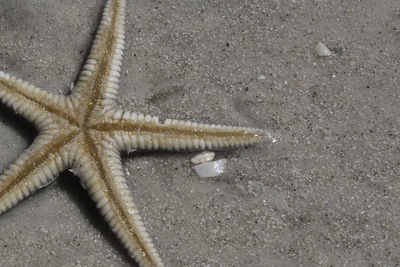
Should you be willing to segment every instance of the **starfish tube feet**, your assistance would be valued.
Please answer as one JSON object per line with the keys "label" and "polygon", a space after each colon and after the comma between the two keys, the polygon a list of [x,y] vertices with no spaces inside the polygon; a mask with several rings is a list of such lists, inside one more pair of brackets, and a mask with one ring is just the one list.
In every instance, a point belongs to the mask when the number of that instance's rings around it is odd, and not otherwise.
{"label": "starfish tube feet", "polygon": [[93,124],[91,128],[108,134],[113,137],[118,144],[120,148],[125,148],[129,150],[137,149],[144,150],[196,150],[218,150],[226,148],[250,145],[255,143],[264,141],[271,138],[268,132],[260,129],[241,127],[226,126],[211,124],[204,124],[187,121],[166,119],[163,124],[159,122],[157,117],[130,112],[117,109],[111,109],[100,119]]}

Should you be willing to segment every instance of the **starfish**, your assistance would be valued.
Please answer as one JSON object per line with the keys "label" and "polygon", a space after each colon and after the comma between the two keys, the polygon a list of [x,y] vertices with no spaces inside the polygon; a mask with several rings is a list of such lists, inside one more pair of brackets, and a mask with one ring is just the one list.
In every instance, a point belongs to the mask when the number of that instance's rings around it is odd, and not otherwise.
{"label": "starfish", "polygon": [[264,140],[269,135],[266,131],[249,128],[205,124],[167,119],[161,123],[156,116],[145,115],[119,109],[116,104],[118,84],[121,68],[124,43],[124,21],[126,4],[124,0],[108,0],[105,7],[90,53],[76,84],[69,96],[57,95],[42,90],[28,83],[0,71],[0,100],[35,126],[38,130],[38,135],[34,141],[4,173],[0,178],[0,214],[11,208],[20,201],[57,178],[60,172],[69,169],[78,176],[108,224],[132,257],[140,266],[164,266],[144,226],[135,206],[125,179],[120,156],[120,151],[143,150],[209,150],[248,145]]}

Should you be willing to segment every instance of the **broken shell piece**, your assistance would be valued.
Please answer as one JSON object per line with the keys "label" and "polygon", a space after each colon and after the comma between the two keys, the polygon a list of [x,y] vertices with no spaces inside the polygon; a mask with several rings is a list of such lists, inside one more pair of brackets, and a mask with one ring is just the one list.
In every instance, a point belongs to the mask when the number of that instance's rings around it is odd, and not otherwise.
{"label": "broken shell piece", "polygon": [[332,54],[332,52],[322,43],[320,42],[316,45],[315,50],[318,56],[331,56]]}
{"label": "broken shell piece", "polygon": [[193,164],[197,164],[205,162],[208,162],[214,159],[215,153],[213,152],[208,151],[204,151],[202,152],[197,154],[193,157],[192,157],[191,161]]}
{"label": "broken shell piece", "polygon": [[223,173],[225,166],[227,160],[225,158],[218,160],[209,162],[205,162],[198,165],[194,166],[194,169],[198,176],[201,178],[215,177]]}

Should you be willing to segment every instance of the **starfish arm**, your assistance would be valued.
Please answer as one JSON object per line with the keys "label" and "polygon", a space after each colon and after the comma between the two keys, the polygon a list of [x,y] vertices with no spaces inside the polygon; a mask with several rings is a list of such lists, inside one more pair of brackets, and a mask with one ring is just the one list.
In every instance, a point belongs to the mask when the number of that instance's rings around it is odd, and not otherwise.
{"label": "starfish arm", "polygon": [[134,257],[141,266],[163,266],[162,262],[145,230],[142,221],[134,204],[124,176],[120,156],[115,143],[110,137],[105,141],[101,141],[98,137],[98,133],[83,137],[80,153],[77,153],[77,158],[73,168],[74,172],[80,177],[83,185],[87,190],[107,222],[129,252],[132,257]]}
{"label": "starfish arm", "polygon": [[72,115],[73,113],[73,107],[70,100],[66,96],[52,94],[42,90],[26,82],[4,73],[0,71],[0,101],[10,107],[23,116],[40,129],[47,123],[45,117],[49,118],[50,117],[57,120],[63,119],[68,121],[71,123],[75,123]]}
{"label": "starfish arm", "polygon": [[56,130],[49,130],[41,135],[39,135],[35,140],[33,144],[12,164],[9,167],[0,178],[0,214],[4,212],[15,205],[20,201],[41,188],[47,185],[56,179],[57,175],[72,163],[72,154],[65,146],[70,143],[74,136],[73,132],[59,134]]}
{"label": "starfish arm", "polygon": [[188,150],[221,149],[232,147],[243,146],[253,144],[271,138],[268,132],[260,129],[196,123],[188,121],[180,121],[167,119],[161,124],[156,117],[128,112],[115,109],[108,111],[103,119],[96,122],[91,128],[106,133],[114,138],[118,143],[120,148],[125,150],[140,149]]}
{"label": "starfish arm", "polygon": [[124,30],[125,4],[125,0],[108,0],[104,9],[102,17],[90,53],[71,96],[75,107],[79,110],[83,120],[89,116],[96,107],[103,107],[114,103],[116,97],[121,69],[125,35]]}

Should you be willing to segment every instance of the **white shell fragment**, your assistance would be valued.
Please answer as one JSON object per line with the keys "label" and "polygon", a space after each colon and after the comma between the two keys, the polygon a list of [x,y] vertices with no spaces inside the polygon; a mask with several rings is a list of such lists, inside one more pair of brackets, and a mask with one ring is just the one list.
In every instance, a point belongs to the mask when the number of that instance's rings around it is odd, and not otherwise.
{"label": "white shell fragment", "polygon": [[320,42],[316,45],[315,50],[318,56],[331,56],[332,54],[332,52],[322,43]]}
{"label": "white shell fragment", "polygon": [[194,169],[198,176],[201,178],[215,177],[219,175],[224,172],[226,161],[228,161],[224,158],[219,160],[209,162],[205,162],[198,165],[194,166]]}
{"label": "white shell fragment", "polygon": [[208,151],[204,151],[202,152],[197,154],[193,157],[192,157],[191,161],[193,164],[197,164],[205,162],[208,162],[214,159],[215,153],[213,152]]}

